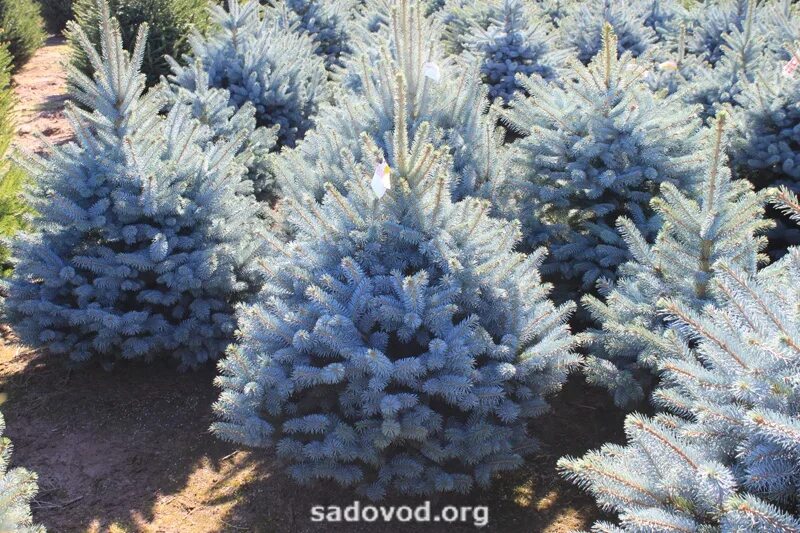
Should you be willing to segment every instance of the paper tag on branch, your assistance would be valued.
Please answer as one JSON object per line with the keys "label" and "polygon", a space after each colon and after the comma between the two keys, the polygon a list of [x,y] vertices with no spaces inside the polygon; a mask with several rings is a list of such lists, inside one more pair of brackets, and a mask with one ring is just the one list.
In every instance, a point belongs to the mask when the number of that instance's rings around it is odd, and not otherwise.
{"label": "paper tag on branch", "polygon": [[783,68],[783,75],[787,77],[791,77],[796,69],[800,64],[800,62],[796,56],[793,56],[791,60],[786,63]]}
{"label": "paper tag on branch", "polygon": [[387,190],[391,189],[391,181],[390,177],[391,171],[389,165],[384,161],[380,161],[375,167],[375,171],[371,183],[371,187],[376,196],[380,199],[384,196]]}
{"label": "paper tag on branch", "polygon": [[434,62],[426,62],[423,66],[423,70],[424,76],[438,83],[441,78],[441,71],[439,66]]}
{"label": "paper tag on branch", "polygon": [[678,69],[678,65],[676,61],[672,60],[668,60],[663,62],[658,65],[659,70],[664,71],[677,71]]}

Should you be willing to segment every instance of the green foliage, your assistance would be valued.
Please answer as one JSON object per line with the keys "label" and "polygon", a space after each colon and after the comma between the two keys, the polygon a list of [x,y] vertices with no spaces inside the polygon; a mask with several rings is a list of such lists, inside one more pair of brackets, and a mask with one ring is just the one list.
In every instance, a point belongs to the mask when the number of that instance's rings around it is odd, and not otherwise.
{"label": "green foliage", "polygon": [[23,468],[8,469],[12,451],[12,443],[3,434],[5,430],[5,424],[2,414],[0,414],[0,531],[18,533],[45,533],[44,527],[33,523],[30,506],[30,502],[37,492],[37,475]]}
{"label": "green foliage", "polygon": [[45,39],[44,26],[39,7],[33,0],[0,0],[0,42],[8,43],[8,49],[13,59],[13,69],[15,70],[21,67],[43,43]]}
{"label": "green foliage", "polygon": [[[188,38],[193,29],[204,30],[209,24],[207,0],[107,0],[112,15],[118,19],[121,27],[124,45],[130,48],[135,38],[137,29],[144,23],[148,23],[149,33],[142,69],[147,76],[148,84],[153,84],[162,76],[171,72],[164,56],[179,57],[189,49]],[[100,45],[100,3],[104,0],[75,0],[73,7],[75,24],[85,32],[93,44]],[[67,31],[72,51],[72,61],[81,71],[88,73],[92,70],[79,44],[74,26]]]}
{"label": "green foliage", "polygon": [[[5,238],[13,237],[16,233],[25,227],[24,215],[30,210],[20,197],[21,189],[26,177],[25,171],[16,166],[11,166],[2,171],[3,175],[0,179],[0,237]],[[0,245],[0,273],[4,278],[12,273],[10,249],[5,245]]]}
{"label": "green foliage", "polygon": [[72,19],[73,15],[73,0],[37,0],[41,8],[41,12],[47,26],[48,30],[54,33],[59,33],[64,30],[68,21]]}
{"label": "green foliage", "polygon": [[[23,171],[7,161],[7,153],[14,134],[14,99],[10,84],[11,57],[5,46],[0,46],[0,157],[3,161],[0,165],[0,238],[12,237],[17,231],[23,227],[23,216],[26,211],[25,205],[20,198],[20,191],[25,175]],[[0,272],[4,277],[10,273],[10,258],[9,249],[0,242]]]}
{"label": "green foliage", "polygon": [[6,46],[0,44],[0,157],[4,156],[13,138],[14,132],[13,112],[14,104],[14,97],[13,92],[10,86],[11,80],[11,75],[10,75],[12,59]]}

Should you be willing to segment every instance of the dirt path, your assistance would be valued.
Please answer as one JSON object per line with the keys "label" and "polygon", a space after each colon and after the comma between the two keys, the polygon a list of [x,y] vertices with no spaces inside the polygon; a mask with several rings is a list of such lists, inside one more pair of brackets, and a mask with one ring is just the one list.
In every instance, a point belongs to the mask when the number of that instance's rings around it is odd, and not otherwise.
{"label": "dirt path", "polygon": [[72,130],[64,115],[63,110],[66,99],[66,74],[64,66],[68,56],[68,47],[63,37],[50,37],[46,43],[13,78],[14,91],[17,97],[17,111],[18,135],[14,145],[21,150],[39,152],[45,146],[34,134],[39,133],[54,144],[64,143],[72,137]]}

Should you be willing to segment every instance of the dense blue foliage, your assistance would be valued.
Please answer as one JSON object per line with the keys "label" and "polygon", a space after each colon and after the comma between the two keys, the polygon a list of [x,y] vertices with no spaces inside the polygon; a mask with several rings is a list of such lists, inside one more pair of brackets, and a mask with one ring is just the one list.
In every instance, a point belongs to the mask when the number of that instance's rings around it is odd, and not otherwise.
{"label": "dense blue foliage", "polygon": [[707,64],[693,54],[688,53],[686,42],[686,27],[681,27],[677,32],[675,41],[662,43],[652,58],[653,66],[644,74],[644,80],[653,91],[664,96],[671,96],[681,90],[687,90],[696,77],[707,70]]}
{"label": "dense blue foliage", "polygon": [[335,65],[341,66],[340,56],[351,51],[348,30],[349,22],[357,0],[283,0],[284,4],[290,9],[293,16],[289,20],[297,23],[300,29],[310,35],[317,46],[316,50],[318,54],[324,57],[326,66],[330,68]]}
{"label": "dense blue foliage", "polygon": [[[404,112],[408,135],[413,140],[423,124],[427,123],[432,131],[435,146],[446,150],[453,157],[453,174],[450,184],[454,199],[482,195],[481,190],[497,180],[497,175],[507,169],[502,135],[497,130],[495,113],[487,113],[487,91],[474,67],[465,68],[448,58],[437,44],[441,35],[434,21],[418,16],[414,3],[402,10],[403,2],[389,9],[390,23],[363,40],[346,63],[348,74],[346,89],[336,95],[334,105],[325,107],[315,128],[295,150],[284,151],[276,161],[277,177],[284,195],[298,197],[309,194],[319,201],[324,194],[326,182],[343,191],[347,181],[355,179],[347,153],[362,157],[364,134],[386,152],[391,151],[395,118],[400,109]],[[401,75],[408,81],[400,94],[396,93],[394,81]],[[428,49],[420,50],[417,43],[429,43]]]}
{"label": "dense blue foliage", "polygon": [[[297,233],[288,245],[271,238],[272,254],[263,264],[268,280],[256,304],[240,309],[240,342],[220,364],[222,394],[215,407],[222,419],[212,428],[222,438],[249,445],[274,447],[294,478],[304,483],[329,478],[378,500],[389,492],[424,494],[467,491],[475,485],[486,486],[497,472],[520,466],[523,454],[536,446],[526,430],[530,419],[548,410],[545,396],[558,389],[577,360],[566,321],[572,305],[556,308],[548,301],[537,271],[543,253],[528,256],[512,251],[520,236],[517,225],[488,217],[488,202],[470,198],[454,204],[450,198],[451,157],[431,144],[431,130],[423,123],[410,144],[403,111],[396,114],[391,149],[385,152],[367,138],[361,154],[348,154],[354,178],[341,190],[329,185],[320,205],[310,197],[289,201],[288,216]],[[383,195],[370,188],[368,178],[376,162],[385,159],[391,170],[391,188]],[[397,76],[393,94],[407,94],[405,77]]]}
{"label": "dense blue foliage", "polygon": [[562,278],[577,279],[584,288],[591,288],[600,277],[614,278],[617,266],[629,258],[626,245],[615,229],[617,218],[626,214],[647,238],[654,236],[660,224],[648,206],[660,183],[670,182],[683,187],[692,186],[697,162],[691,154],[697,139],[698,125],[691,110],[676,99],[661,100],[641,82],[642,70],[627,53],[618,59],[616,41],[610,25],[606,25],[604,48],[587,68],[578,62],[573,73],[561,86],[533,77],[521,80],[530,97],[516,95],[506,116],[511,125],[526,136],[514,143],[514,172],[509,173],[506,183],[495,190],[497,209],[522,222],[527,246],[531,249],[543,244],[551,250],[545,270]]}
{"label": "dense blue foliage", "polygon": [[737,102],[742,108],[737,114],[739,132],[733,150],[736,164],[749,170],[753,177],[766,176],[769,182],[785,185],[796,190],[800,190],[800,73],[796,76],[786,76],[781,73],[781,65],[775,64],[770,72],[766,72],[754,83],[746,84],[741,93],[737,95]]}
{"label": "dense blue foliage", "polygon": [[488,29],[491,24],[493,18],[497,18],[500,12],[499,5],[491,0],[446,0],[445,5],[436,15],[442,26],[442,38],[447,52],[460,55],[465,49],[475,28]]}
{"label": "dense blue foliage", "polygon": [[116,22],[104,21],[102,56],[80,35],[96,72],[94,81],[72,68],[73,97],[93,112],[82,112],[71,106],[67,113],[76,134],[76,142],[53,148],[47,159],[34,157],[24,163],[36,182],[32,200],[38,215],[36,232],[16,241],[18,264],[10,283],[5,311],[24,343],[82,362],[95,356],[109,362],[119,358],[146,358],[173,355],[188,367],[219,356],[235,330],[233,306],[255,289],[255,277],[247,268],[260,248],[251,229],[258,208],[246,185],[241,133],[223,141],[211,142],[212,132],[193,119],[185,106],[174,106],[165,118],[159,112],[167,100],[161,89],[144,93],[144,76],[138,71],[144,50],[144,27],[133,54],[124,53]]}
{"label": "dense blue foliage", "polygon": [[[791,532],[800,530],[797,493],[800,482],[800,322],[800,248],[794,247],[778,262],[758,272],[733,255],[718,257],[706,282],[715,304],[702,307],[684,294],[666,294],[658,306],[670,322],[672,347],[662,351],[652,363],[661,374],[661,385],[653,395],[656,405],[665,411],[652,420],[634,414],[625,421],[629,444],[624,447],[610,444],[579,459],[565,458],[558,463],[566,476],[592,492],[602,507],[619,514],[620,527],[597,523],[599,530],[624,531],[693,531],[697,530]],[[795,222],[800,222],[800,202],[785,188],[770,194]],[[630,339],[647,339],[647,335],[633,334]],[[689,247],[698,239],[679,242]]]}
{"label": "dense blue foliage", "polygon": [[644,26],[651,28],[655,32],[657,40],[661,43],[674,41],[677,37],[680,31],[681,26],[685,26],[689,18],[689,13],[681,3],[670,0],[637,0],[640,7],[644,14]]}
{"label": "dense blue foliage", "polygon": [[531,4],[555,27],[559,27],[561,20],[565,18],[568,15],[569,11],[570,0],[536,0]]}
{"label": "dense blue foliage", "polygon": [[737,97],[746,84],[754,82],[760,71],[771,63],[765,43],[765,38],[754,27],[755,13],[750,9],[742,30],[735,28],[723,37],[724,41],[721,47],[722,55],[713,67],[701,69],[684,92],[684,100],[688,103],[702,105],[701,116],[705,119],[712,117],[725,107],[736,105]]}
{"label": "dense blue foliage", "polygon": [[258,125],[268,127],[279,125],[278,140],[280,146],[294,146],[312,126],[320,104],[327,96],[327,77],[323,61],[315,52],[316,47],[310,36],[297,32],[287,31],[285,19],[270,11],[264,9],[254,0],[247,0],[242,4],[237,0],[228,0],[228,9],[214,5],[211,12],[214,27],[206,37],[196,33],[190,40],[192,55],[183,59],[185,67],[171,58],[170,62],[173,72],[172,81],[189,90],[197,90],[202,83],[198,78],[195,63],[199,62],[210,87],[228,89],[232,105],[238,108],[248,103],[254,106]]}
{"label": "dense blue foliage", "polygon": [[717,308],[707,308],[702,315],[671,299],[663,306],[684,338],[691,339],[699,345],[661,363],[664,387],[656,393],[656,401],[666,409],[687,418],[679,430],[702,444],[725,462],[734,464],[733,472],[744,490],[791,509],[797,502],[800,473],[797,468],[800,461],[800,384],[796,381],[800,364],[800,314],[797,309],[800,293],[800,250],[794,247],[784,259],[753,276],[724,261],[715,264],[716,280],[714,288],[723,304]]}
{"label": "dense blue foliage", "polygon": [[702,175],[696,180],[700,185],[696,194],[683,192],[669,183],[663,184],[659,195],[651,201],[663,224],[653,244],[649,243],[629,219],[621,218],[618,223],[634,259],[619,267],[619,283],[604,287],[604,302],[589,294],[582,300],[602,328],[591,331],[591,353],[584,367],[589,381],[612,390],[617,405],[625,407],[642,400],[652,375],[663,360],[680,352],[682,348],[670,330],[659,307],[661,299],[668,297],[695,311],[718,303],[717,295],[710,289],[714,279],[713,265],[723,259],[749,273],[755,273],[765,241],[759,234],[770,224],[763,218],[764,197],[752,192],[752,185],[744,180],[733,180],[725,163],[724,116],[717,121],[715,131],[708,134],[707,145],[703,152],[707,163]]}
{"label": "dense blue foliage", "polygon": [[755,23],[758,31],[766,37],[766,44],[771,53],[778,59],[782,61],[788,61],[792,55],[786,45],[800,39],[800,26],[797,22],[797,18],[800,14],[800,9],[797,4],[791,0],[769,0],[757,5],[757,15]]}
{"label": "dense blue foliage", "polygon": [[487,30],[475,24],[469,31],[476,36],[468,45],[478,56],[481,62],[481,73],[489,89],[489,97],[493,100],[501,97],[506,104],[520,87],[516,75],[528,76],[537,75],[548,81],[557,78],[557,71],[567,56],[567,51],[558,48],[555,31],[529,4],[522,0],[503,0],[497,18],[493,18]]}
{"label": "dense blue foliage", "polygon": [[691,11],[689,28],[690,32],[689,51],[699,56],[713,67],[722,57],[726,38],[732,30],[743,32],[749,6],[749,0],[715,0],[703,5],[702,9],[695,9]]}
{"label": "dense blue foliage", "polygon": [[[129,55],[103,1],[102,50],[76,29],[96,76],[70,70],[72,142],[19,160],[31,175],[32,231],[13,242],[14,274],[3,286],[3,313],[24,344],[75,361],[176,357],[185,368],[220,358],[214,433],[236,444],[272,449],[294,479],[305,484],[329,479],[376,500],[394,494],[431,495],[487,487],[500,472],[519,467],[537,446],[537,422],[571,371],[581,368],[588,386],[606,387],[623,410],[650,401],[649,415],[631,414],[624,425],[629,441],[558,462],[563,475],[590,491],[618,523],[598,522],[594,532],[800,532],[800,306],[800,207],[795,195],[800,189],[800,8],[788,0],[711,0],[693,5],[673,0],[262,0],[229,0],[212,8],[212,31],[192,36],[190,56],[169,60],[174,75],[148,90],[141,71],[146,29]],[[8,449],[0,439],[0,529],[40,533],[28,512],[35,476],[7,468]]]}
{"label": "dense blue foliage", "polygon": [[[787,187],[796,193],[800,193],[800,77],[800,72],[788,76],[782,73],[783,64],[773,63],[773,68],[765,69],[756,81],[745,85],[736,100],[740,107],[736,114],[738,133],[732,151],[734,162],[741,173],[753,182],[757,188],[781,185]],[[769,234],[772,257],[781,257],[789,246],[800,246],[800,229],[776,212],[772,214],[777,226]]]}
{"label": "dense blue foliage", "polygon": [[239,161],[248,168],[247,177],[252,184],[254,193],[258,199],[265,200],[274,196],[275,182],[269,160],[270,154],[277,142],[278,124],[270,128],[257,126],[255,105],[247,101],[238,109],[231,105],[230,93],[225,89],[211,87],[206,73],[198,61],[193,66],[194,87],[190,90],[175,84],[168,86],[170,104],[186,106],[191,116],[210,129],[212,134],[207,141],[211,144],[238,136],[244,140],[238,151]]}
{"label": "dense blue foliage", "polygon": [[721,462],[703,441],[692,441],[675,432],[673,418],[665,417],[654,420],[631,414],[626,420],[625,429],[628,440],[627,446],[609,444],[578,459],[566,458],[560,460],[559,465],[565,476],[590,491],[604,510],[619,514],[619,525],[603,521],[596,523],[592,531],[617,533],[699,531],[789,533],[800,529],[800,521],[775,506],[747,493],[738,494],[738,485],[733,470]]}
{"label": "dense blue foliage", "polygon": [[560,26],[564,41],[577,50],[577,58],[586,65],[601,52],[604,29],[609,24],[617,37],[617,51],[621,54],[628,52],[634,57],[639,57],[655,45],[658,37],[654,29],[644,23],[652,12],[648,9],[647,2],[630,2],[618,0],[583,0],[570,4],[568,16]]}

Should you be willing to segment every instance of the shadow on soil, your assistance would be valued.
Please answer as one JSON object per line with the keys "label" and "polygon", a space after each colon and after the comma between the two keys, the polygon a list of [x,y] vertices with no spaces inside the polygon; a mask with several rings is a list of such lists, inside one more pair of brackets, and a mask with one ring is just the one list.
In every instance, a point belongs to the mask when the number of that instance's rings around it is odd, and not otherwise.
{"label": "shadow on soil", "polygon": [[[237,451],[235,447],[219,441],[207,431],[213,419],[211,406],[217,394],[213,385],[214,367],[181,374],[168,362],[117,365],[110,373],[95,366],[66,373],[60,363],[6,345],[0,361],[0,387],[6,400],[2,407],[7,423],[7,435],[16,445],[12,463],[38,471],[40,491],[34,504],[34,517],[52,531],[155,531],[172,532],[219,531],[284,532],[321,531],[372,531],[377,524],[318,525],[309,521],[311,505],[349,505],[358,497],[331,485],[299,487],[289,482],[267,452]],[[578,455],[607,441],[623,442],[623,414],[613,408],[604,392],[589,388],[575,376],[553,402],[554,412],[535,421],[533,429],[543,442],[543,449],[529,457],[524,467],[497,480],[490,490],[432,501],[432,512],[446,505],[489,507],[489,525],[481,531],[559,532],[585,528],[600,516],[591,498],[557,476],[554,465],[561,455]],[[379,525],[382,531],[476,531],[471,519],[463,525]],[[422,503],[405,498],[381,503],[403,505]]]}

